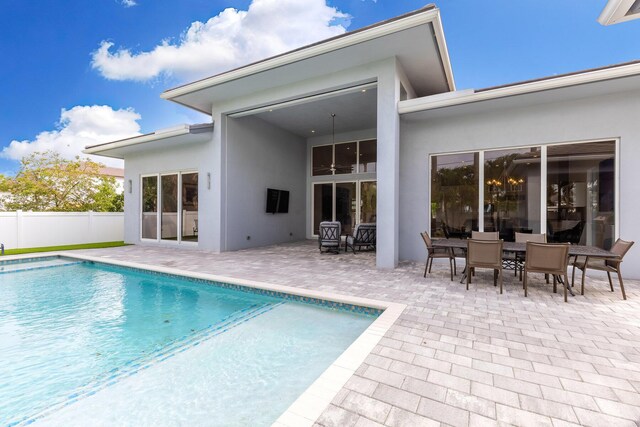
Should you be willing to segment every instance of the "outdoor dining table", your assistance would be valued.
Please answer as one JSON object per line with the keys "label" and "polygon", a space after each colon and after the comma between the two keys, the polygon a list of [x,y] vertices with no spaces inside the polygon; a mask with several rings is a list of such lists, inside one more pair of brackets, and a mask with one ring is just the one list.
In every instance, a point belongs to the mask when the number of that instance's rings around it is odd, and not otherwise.
{"label": "outdoor dining table", "polygon": [[[595,246],[585,245],[569,245],[569,257],[575,257],[584,256],[600,258],[605,258],[613,259],[619,256],[607,250]],[[437,248],[460,249],[466,251],[467,247],[467,239],[433,239],[433,247]],[[503,253],[515,253],[526,254],[526,243],[522,242],[503,242]],[[569,284],[564,284],[572,296],[575,296]],[[466,279],[466,266],[465,268],[461,283]],[[561,277],[560,282],[562,283]]]}

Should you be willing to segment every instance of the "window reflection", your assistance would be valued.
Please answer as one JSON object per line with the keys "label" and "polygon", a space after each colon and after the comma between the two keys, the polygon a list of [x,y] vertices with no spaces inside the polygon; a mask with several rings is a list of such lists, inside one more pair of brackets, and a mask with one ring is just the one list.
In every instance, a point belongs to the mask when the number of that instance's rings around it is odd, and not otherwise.
{"label": "window reflection", "polygon": [[376,223],[377,186],[377,183],[374,181],[361,182],[360,193],[360,223]]}
{"label": "window reflection", "polygon": [[366,141],[360,141],[359,146],[359,172],[362,173],[372,172],[376,172],[377,158],[377,145],[376,140],[370,140]]}
{"label": "window reflection", "polygon": [[432,156],[431,181],[431,231],[433,237],[469,237],[472,230],[478,230],[478,153],[442,155]]}
{"label": "window reflection", "polygon": [[486,151],[484,166],[484,231],[499,231],[500,238],[510,242],[515,240],[515,232],[526,233],[540,233],[540,147],[519,149]]}
{"label": "window reflection", "polygon": [[198,241],[198,173],[184,173],[182,177],[182,241]]}
{"label": "window reflection", "polygon": [[333,145],[327,145],[325,146],[319,146],[313,147],[312,152],[312,176],[333,175],[332,167],[333,161]]}
{"label": "window reflection", "polygon": [[614,241],[615,233],[615,141],[549,146],[547,153],[547,232],[549,241],[593,245],[609,249]]}
{"label": "window reflection", "polygon": [[355,141],[350,143],[341,143],[335,145],[335,174],[351,174],[357,172],[357,145]]}
{"label": "window reflection", "polygon": [[141,234],[142,238],[151,239],[157,239],[157,188],[157,176],[142,177],[142,209]]}
{"label": "window reflection", "polygon": [[333,184],[329,183],[324,183],[322,184],[314,184],[313,188],[314,190],[313,198],[314,203],[313,214],[314,234],[318,234],[320,221],[332,221],[333,217]]}
{"label": "window reflection", "polygon": [[336,221],[339,221],[342,225],[342,232],[350,234],[356,222],[356,182],[347,182],[345,183],[336,183]]}
{"label": "window reflection", "polygon": [[161,203],[162,208],[161,217],[161,238],[165,240],[177,240],[177,220],[178,212],[177,208],[178,204],[178,174],[174,175],[165,175],[161,176]]}

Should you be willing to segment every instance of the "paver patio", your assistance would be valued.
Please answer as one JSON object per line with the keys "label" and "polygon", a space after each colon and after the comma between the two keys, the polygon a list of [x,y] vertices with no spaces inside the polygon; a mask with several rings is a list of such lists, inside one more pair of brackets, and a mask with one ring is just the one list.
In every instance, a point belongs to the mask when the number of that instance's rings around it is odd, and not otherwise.
{"label": "paver patio", "polygon": [[288,244],[217,254],[202,251],[132,246],[74,252],[97,256],[350,295],[403,303],[407,305],[406,310],[318,419],[317,426],[387,426],[548,425],[636,426],[640,418],[640,281],[625,280],[628,301],[623,301],[618,286],[611,294],[606,278],[588,277],[584,296],[569,297],[569,303],[563,303],[561,292],[554,294],[541,275],[531,275],[529,298],[524,298],[521,284],[510,271],[505,271],[505,293],[501,296],[493,285],[492,272],[479,270],[468,292],[457,280],[450,282],[448,265],[434,263],[432,275],[422,278],[424,263],[403,263],[396,270],[376,270],[373,253],[319,254],[315,242],[298,242]]}

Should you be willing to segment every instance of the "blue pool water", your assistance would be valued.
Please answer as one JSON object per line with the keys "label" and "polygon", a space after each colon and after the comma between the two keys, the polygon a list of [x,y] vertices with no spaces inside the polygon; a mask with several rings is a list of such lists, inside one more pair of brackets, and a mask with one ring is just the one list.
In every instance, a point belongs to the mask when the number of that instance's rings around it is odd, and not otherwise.
{"label": "blue pool water", "polygon": [[187,279],[98,264],[71,262],[64,258],[0,266],[0,425],[38,421],[48,425],[85,425],[89,415],[94,425],[174,425],[179,424],[270,425],[372,322],[375,316],[334,309],[256,293],[220,287]]}

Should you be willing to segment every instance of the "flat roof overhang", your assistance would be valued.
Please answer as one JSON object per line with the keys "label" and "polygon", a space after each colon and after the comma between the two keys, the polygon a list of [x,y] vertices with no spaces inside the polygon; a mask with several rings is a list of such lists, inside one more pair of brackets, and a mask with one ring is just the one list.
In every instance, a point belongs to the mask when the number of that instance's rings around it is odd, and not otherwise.
{"label": "flat roof overhang", "polygon": [[632,62],[573,73],[478,90],[472,89],[402,101],[398,105],[398,111],[404,120],[409,120],[442,117],[453,115],[482,113],[492,109],[515,108],[542,103],[567,101],[622,92],[635,91],[640,90],[640,60]]}
{"label": "flat roof overhang", "polygon": [[165,91],[161,97],[210,115],[214,105],[272,88],[279,87],[346,70],[394,57],[400,62],[417,96],[423,96],[456,90],[438,8],[432,4],[422,9],[358,30],[214,76]]}
{"label": "flat roof overhang", "polygon": [[157,149],[170,148],[183,145],[208,142],[212,139],[213,123],[189,125],[182,125],[146,134],[120,140],[89,146],[86,147],[83,153],[115,158],[124,159],[126,155],[137,153],[152,149]]}

